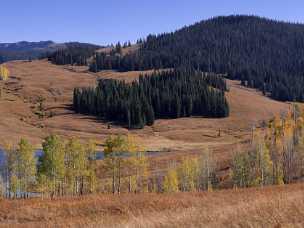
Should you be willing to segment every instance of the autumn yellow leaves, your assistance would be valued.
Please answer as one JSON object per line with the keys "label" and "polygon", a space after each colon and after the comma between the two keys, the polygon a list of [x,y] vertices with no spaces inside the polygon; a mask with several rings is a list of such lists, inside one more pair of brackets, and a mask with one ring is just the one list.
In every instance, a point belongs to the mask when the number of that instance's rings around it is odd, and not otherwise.
{"label": "autumn yellow leaves", "polygon": [[3,80],[4,81],[8,79],[10,75],[10,73],[8,69],[5,65],[1,65],[0,68],[0,80]]}
{"label": "autumn yellow leaves", "polygon": [[163,180],[161,192],[169,193],[176,192],[182,191],[180,192],[203,191],[210,191],[216,184],[215,168],[214,161],[212,157],[212,154],[208,148],[205,148],[201,154],[198,158],[185,158],[182,163],[171,168],[167,173]]}
{"label": "autumn yellow leaves", "polygon": [[[230,167],[230,174],[226,181],[225,186],[246,188],[244,187],[256,187],[261,186],[286,184],[294,182],[304,176],[304,111],[299,105],[292,105],[288,113],[279,117],[274,118],[259,128],[253,128],[250,143],[244,148],[238,147],[232,159]],[[204,191],[219,187],[219,182],[211,154],[206,148],[203,153],[197,158],[185,158],[181,163],[170,168],[163,180],[162,187],[162,192],[197,191]]]}
{"label": "autumn yellow leaves", "polygon": [[132,192],[146,192],[148,188],[148,161],[145,155],[145,150],[142,145],[137,138],[131,135],[126,136],[122,136],[110,137],[106,140],[104,150],[104,156],[105,158],[102,165],[104,173],[111,178],[110,183],[111,187],[110,188],[104,185],[106,192],[118,193],[125,192],[131,193]]}
{"label": "autumn yellow leaves", "polygon": [[147,173],[148,165],[144,150],[136,138],[130,135],[126,136],[115,136],[107,138],[104,144],[104,156],[102,160],[97,160],[97,154],[96,143],[91,140],[86,142],[82,142],[75,137],[65,141],[61,136],[51,135],[44,139],[42,146],[42,151],[35,151],[34,147],[25,139],[21,139],[19,144],[16,146],[9,144],[3,148],[6,159],[3,164],[3,181],[0,176],[0,197],[5,196],[8,198],[27,197],[34,192],[38,195],[52,197],[70,195],[81,195],[98,192],[109,192],[114,193],[129,192],[145,192],[148,188],[148,177]]}
{"label": "autumn yellow leaves", "polygon": [[292,183],[303,176],[304,172],[304,128],[303,121],[304,113],[303,109],[296,105],[293,105],[291,110],[285,116],[273,118],[263,129],[254,129],[252,132],[252,137],[250,146],[247,151],[238,151],[233,160],[232,171],[232,177],[235,187],[245,187],[260,186],[276,184]]}

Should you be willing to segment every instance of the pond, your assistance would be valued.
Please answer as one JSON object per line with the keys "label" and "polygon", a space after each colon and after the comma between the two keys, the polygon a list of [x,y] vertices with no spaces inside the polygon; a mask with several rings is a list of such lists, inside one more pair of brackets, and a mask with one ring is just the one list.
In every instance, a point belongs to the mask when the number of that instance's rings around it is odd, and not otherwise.
{"label": "pond", "polygon": [[[5,163],[5,155],[4,151],[0,148],[0,172]],[[95,160],[103,160],[104,158],[104,152],[102,151],[97,151],[96,154]],[[158,151],[148,151],[144,154],[146,154],[146,156],[153,156],[163,154]],[[38,160],[43,154],[43,150],[39,149],[38,148],[35,152],[35,155]],[[120,155],[118,155],[124,157],[128,157],[128,153],[124,153]]]}

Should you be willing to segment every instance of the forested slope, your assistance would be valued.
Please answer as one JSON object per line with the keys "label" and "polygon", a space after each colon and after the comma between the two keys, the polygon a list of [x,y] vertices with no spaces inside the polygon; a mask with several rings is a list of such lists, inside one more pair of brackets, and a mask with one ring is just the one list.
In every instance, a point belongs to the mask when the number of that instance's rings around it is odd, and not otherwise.
{"label": "forested slope", "polygon": [[88,58],[89,58],[94,55],[95,51],[101,46],[90,44],[74,42],[70,42],[72,43],[66,43],[64,48],[62,48],[48,55],[48,60],[52,62],[53,64],[62,65],[70,64],[73,65],[85,65],[89,64],[87,62]]}
{"label": "forested slope", "polygon": [[141,44],[141,48],[136,53],[132,53],[123,56],[118,54],[108,55],[102,53],[98,55],[93,63],[95,70],[112,69],[117,69],[121,71],[169,68],[185,65],[190,65],[203,71],[221,73],[226,73],[230,79],[239,79],[245,84],[251,87],[257,88],[279,100],[304,101],[304,91],[301,89],[304,85],[303,73],[304,73],[304,24],[286,23],[253,16],[229,16],[227,17],[218,17],[197,23],[191,26],[183,28],[175,32],[156,35],[149,35],[145,41]]}

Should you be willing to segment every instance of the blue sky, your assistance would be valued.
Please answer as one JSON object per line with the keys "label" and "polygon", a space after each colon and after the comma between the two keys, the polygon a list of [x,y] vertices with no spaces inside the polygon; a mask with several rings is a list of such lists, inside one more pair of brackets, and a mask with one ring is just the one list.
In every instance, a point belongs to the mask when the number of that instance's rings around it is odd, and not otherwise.
{"label": "blue sky", "polygon": [[157,33],[173,31],[185,25],[188,25],[201,20],[220,15],[243,14],[252,14],[280,20],[295,22],[304,22],[304,0],[298,0],[211,0],[207,1],[203,0],[3,0],[1,4],[0,23],[1,29],[0,42],[14,42],[22,40],[32,41],[51,40],[58,42],[73,41],[88,42],[100,44],[106,44],[129,40],[133,41],[150,33]]}

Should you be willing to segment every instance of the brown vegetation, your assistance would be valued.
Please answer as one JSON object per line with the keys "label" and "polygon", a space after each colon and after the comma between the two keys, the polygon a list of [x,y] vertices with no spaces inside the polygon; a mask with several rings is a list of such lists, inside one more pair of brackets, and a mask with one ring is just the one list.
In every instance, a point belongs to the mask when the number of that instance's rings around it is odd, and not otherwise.
{"label": "brown vegetation", "polygon": [[62,198],[54,200],[45,199],[15,200],[11,201],[7,200],[0,201],[0,227],[93,227],[302,227],[304,224],[304,216],[303,212],[304,200],[303,194],[304,186],[301,184],[297,185],[282,186],[236,190],[225,190],[212,192],[196,193],[149,194],[132,194],[116,196],[108,195],[96,195],[73,198]]}

